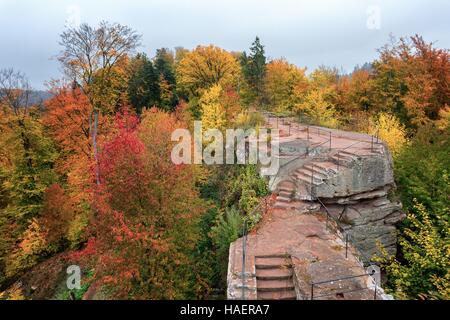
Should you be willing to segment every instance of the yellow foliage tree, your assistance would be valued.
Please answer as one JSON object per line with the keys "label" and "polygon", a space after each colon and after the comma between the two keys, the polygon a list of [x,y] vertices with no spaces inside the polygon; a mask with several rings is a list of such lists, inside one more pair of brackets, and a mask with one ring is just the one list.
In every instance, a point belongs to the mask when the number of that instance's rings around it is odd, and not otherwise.
{"label": "yellow foliage tree", "polygon": [[227,123],[226,118],[226,113],[224,108],[221,102],[221,98],[223,91],[222,87],[219,85],[214,85],[209,89],[204,92],[200,99],[200,104],[202,111],[202,126],[204,130],[213,129],[217,129],[221,130],[225,128]]}
{"label": "yellow foliage tree", "polygon": [[439,230],[425,206],[415,201],[414,212],[409,213],[407,216],[408,227],[404,229],[399,240],[399,244],[402,250],[406,263],[400,263],[394,256],[390,256],[385,250],[381,250],[381,256],[374,258],[383,265],[390,277],[389,290],[395,295],[396,299],[421,299],[433,300],[437,299],[450,300],[450,245],[448,240],[449,232],[449,224],[446,218],[440,218],[439,224],[443,228]]}
{"label": "yellow foliage tree", "polygon": [[240,67],[235,57],[230,53],[212,45],[207,46],[199,46],[191,52],[184,54],[183,58],[179,63],[177,67],[177,79],[179,87],[186,91],[190,94],[198,96],[204,90],[209,88],[214,85],[218,84],[225,88],[236,85],[240,74]]}
{"label": "yellow foliage tree", "polygon": [[405,128],[395,116],[385,113],[380,113],[376,120],[372,120],[370,124],[368,129],[368,133],[372,135],[377,135],[384,141],[388,144],[390,150],[394,156],[398,154],[407,143],[406,132]]}
{"label": "yellow foliage tree", "polygon": [[325,90],[317,89],[311,91],[307,94],[302,102],[295,105],[295,109],[300,115],[304,116],[312,123],[323,126],[333,128],[337,127],[339,122],[337,118],[337,114],[335,109],[330,102],[327,101],[325,96],[327,91]]}
{"label": "yellow foliage tree", "polygon": [[439,129],[444,130],[450,128],[450,107],[446,105],[444,108],[439,111],[439,120],[436,122]]}
{"label": "yellow foliage tree", "polygon": [[277,59],[270,62],[266,67],[265,90],[270,104],[269,108],[277,112],[283,112],[291,110],[295,102],[296,98],[305,93],[308,85],[308,81],[305,75],[305,69],[301,69],[294,65],[289,63],[284,59]]}

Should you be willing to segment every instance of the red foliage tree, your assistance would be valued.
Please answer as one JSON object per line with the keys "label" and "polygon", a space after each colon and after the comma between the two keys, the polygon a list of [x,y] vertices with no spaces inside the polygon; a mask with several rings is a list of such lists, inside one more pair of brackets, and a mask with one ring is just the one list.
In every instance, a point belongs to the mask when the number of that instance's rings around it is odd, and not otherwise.
{"label": "red foliage tree", "polygon": [[85,255],[91,254],[95,260],[97,276],[104,284],[112,284],[113,292],[117,297],[152,298],[181,298],[189,286],[188,281],[192,275],[193,268],[189,268],[190,261],[189,252],[194,248],[196,239],[195,225],[196,219],[203,211],[203,203],[199,200],[191,168],[187,166],[177,166],[172,163],[170,156],[173,143],[170,138],[173,130],[181,125],[175,116],[154,109],[144,112],[142,123],[138,124],[138,119],[126,110],[116,116],[115,123],[114,136],[104,144],[99,155],[99,167],[101,174],[101,185],[96,187],[93,205],[97,213],[91,223],[93,237]]}

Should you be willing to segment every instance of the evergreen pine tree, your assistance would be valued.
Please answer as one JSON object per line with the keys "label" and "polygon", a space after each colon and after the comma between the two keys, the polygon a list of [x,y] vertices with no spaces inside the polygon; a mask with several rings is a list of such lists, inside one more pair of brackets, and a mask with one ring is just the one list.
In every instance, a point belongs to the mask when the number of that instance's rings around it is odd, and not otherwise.
{"label": "evergreen pine tree", "polygon": [[248,55],[244,52],[241,58],[241,63],[244,76],[248,86],[251,92],[250,94],[251,98],[250,99],[260,105],[264,103],[264,80],[266,72],[266,59],[265,54],[264,47],[261,43],[259,37],[257,37],[250,48],[250,54]]}

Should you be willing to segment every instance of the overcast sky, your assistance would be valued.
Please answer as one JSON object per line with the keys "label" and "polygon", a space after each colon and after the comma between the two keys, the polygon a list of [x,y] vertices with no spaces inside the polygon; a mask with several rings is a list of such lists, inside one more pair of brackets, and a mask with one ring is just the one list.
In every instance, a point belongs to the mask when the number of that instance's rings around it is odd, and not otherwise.
{"label": "overcast sky", "polygon": [[418,33],[428,41],[436,41],[439,47],[450,48],[450,0],[422,0],[334,0],[180,0],[70,0],[0,0],[0,68],[12,67],[27,74],[34,88],[43,89],[45,80],[61,77],[57,61],[53,58],[60,50],[58,39],[66,24],[85,22],[96,25],[101,19],[128,25],[143,35],[143,44],[141,50],[153,56],[156,48],[182,46],[190,49],[200,44],[214,44],[228,50],[237,51],[247,50],[256,35],[260,37],[270,58],[284,57],[297,65],[311,70],[322,64],[341,68],[347,72],[352,71],[355,65],[371,61],[377,56],[376,50],[388,41],[390,32],[396,36],[407,36]]}

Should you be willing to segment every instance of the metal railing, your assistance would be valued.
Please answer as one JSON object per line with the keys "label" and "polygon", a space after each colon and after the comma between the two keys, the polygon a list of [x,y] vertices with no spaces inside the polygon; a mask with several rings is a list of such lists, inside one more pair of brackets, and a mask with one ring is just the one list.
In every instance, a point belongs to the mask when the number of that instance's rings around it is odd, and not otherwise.
{"label": "metal railing", "polygon": [[[242,296],[242,300],[246,299],[245,295],[246,285],[246,269],[247,247],[248,224],[247,218],[245,215],[244,218],[242,229]],[[264,206],[264,213],[267,209],[267,203],[266,201],[262,201],[246,216],[250,216],[254,214],[259,210],[263,208],[263,204]]]}
{"label": "metal railing", "polygon": [[245,267],[246,254],[247,236],[247,219],[244,218],[243,227],[243,232],[242,255],[242,300],[245,300],[245,291],[246,285],[245,280],[246,282]]}
{"label": "metal railing", "polygon": [[[373,289],[367,286],[360,288],[352,289],[344,291],[340,290],[334,290],[330,293],[322,294],[314,296],[314,289],[322,285],[329,284],[334,284],[339,282],[351,280],[360,278],[365,277],[371,277],[375,274],[375,270],[371,274],[367,273],[362,274],[337,278],[329,280],[314,282],[311,283],[310,294],[310,299],[313,300],[319,298],[333,296],[337,294],[343,295],[347,293],[359,292],[365,290],[369,290]],[[374,291],[374,295],[373,297],[375,301],[377,299],[378,289],[376,282],[375,281]]]}
{"label": "metal railing", "polygon": [[[359,260],[364,268],[365,264],[369,266],[373,266],[375,265],[370,258],[366,255],[358,248],[358,244],[354,241],[350,234],[342,228],[339,223],[343,213],[342,212],[337,221],[332,215],[329,210],[319,197],[314,197],[311,193],[311,197],[317,199],[318,201],[325,210],[326,214],[326,228],[331,230],[330,226],[331,222],[334,222],[337,229],[336,235],[338,235],[345,244],[345,259],[348,259],[349,244],[351,244],[354,249],[356,254],[359,258]],[[321,281],[319,282],[311,282],[311,300],[313,299],[314,287],[318,285],[318,284],[333,283],[337,281],[341,281],[359,277],[368,276],[373,276],[374,272],[370,273],[372,274],[367,273],[357,276],[346,276],[335,279]],[[342,294],[357,291],[367,290],[373,288],[366,287],[344,292],[338,292]],[[377,295],[377,284],[375,279],[374,281],[374,298],[376,301]],[[341,238],[339,233],[343,235]]]}
{"label": "metal railing", "polygon": [[[369,257],[362,253],[357,244],[353,239],[349,233],[340,226],[340,220],[343,214],[343,211],[337,220],[334,217],[326,206],[320,198],[316,196],[314,190],[312,182],[314,181],[314,165],[312,165],[311,185],[310,194],[311,199],[317,200],[324,209],[326,214],[326,228],[335,232],[335,233],[345,244],[345,259],[348,259],[349,243],[356,251],[356,253],[362,263],[362,267],[366,262],[369,266],[373,266],[374,264]],[[314,287],[320,284],[331,283],[364,276],[373,276],[373,274],[366,273],[358,276],[346,276],[334,279],[311,283],[311,300],[313,299]],[[366,287],[344,292],[338,292],[343,294],[355,291],[359,291],[371,289],[372,288]],[[377,296],[377,288],[376,281],[374,281],[375,285],[374,294],[374,300]],[[333,221],[336,228],[334,231],[332,227]]]}
{"label": "metal railing", "polygon": [[[285,117],[276,116],[270,113],[264,113],[268,119],[268,123],[270,126],[270,119],[274,117],[277,121],[276,124],[276,128],[280,127],[279,126],[279,118],[283,119],[283,125],[286,125],[285,119],[289,118],[288,127],[289,125],[289,136],[291,129],[291,123],[298,123],[297,129],[300,131],[307,131],[307,140],[309,140],[310,134],[317,133],[318,136],[327,135],[330,140],[332,136],[336,138],[343,138],[342,133],[338,135],[334,135],[333,132],[334,129],[324,129],[318,126],[306,125],[306,129],[300,129],[300,123],[291,117],[283,116]],[[362,142],[371,144],[371,150],[373,151],[375,144],[380,144],[379,139],[379,129],[377,129],[377,133],[375,135],[371,135],[367,140],[354,138],[355,137],[346,137],[347,139]]]}

